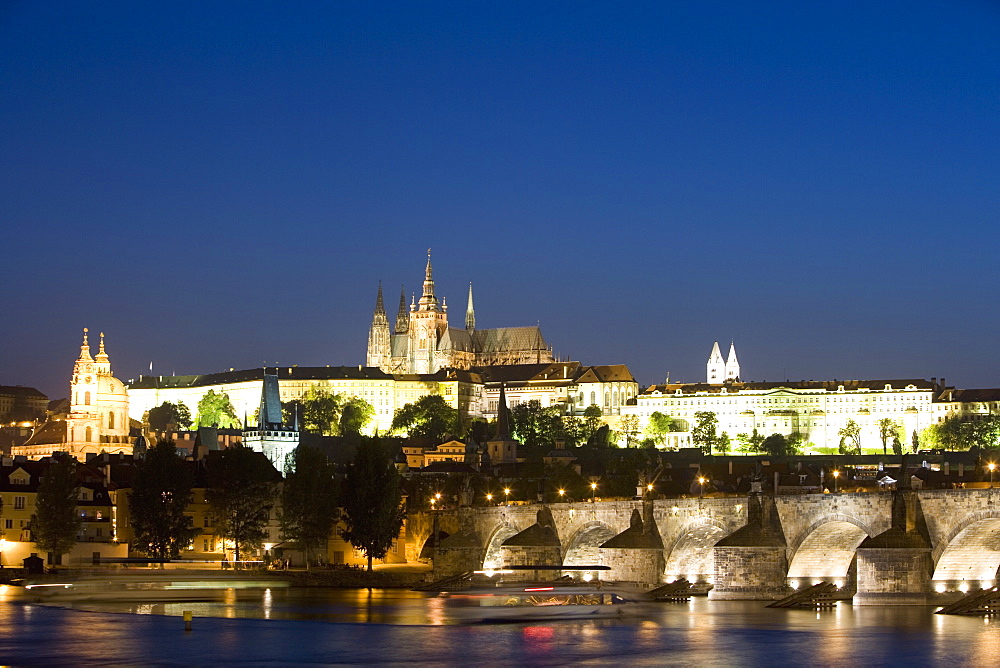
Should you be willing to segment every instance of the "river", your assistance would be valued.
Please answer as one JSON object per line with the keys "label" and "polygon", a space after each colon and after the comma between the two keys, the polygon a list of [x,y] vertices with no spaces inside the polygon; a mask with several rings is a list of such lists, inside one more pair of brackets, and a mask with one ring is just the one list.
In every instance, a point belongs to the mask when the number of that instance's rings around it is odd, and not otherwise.
{"label": "river", "polygon": [[[621,619],[465,626],[449,623],[445,601],[431,595],[400,590],[275,589],[262,592],[229,592],[223,600],[209,603],[133,604],[93,604],[64,608],[26,604],[18,589],[0,586],[0,662],[9,665],[217,665],[255,663],[273,665],[300,663],[328,664],[545,665],[670,665],[727,666],[808,665],[814,666],[903,665],[996,666],[1000,661],[1000,620],[934,615],[932,607],[854,607],[843,602],[830,611],[772,610],[760,602],[723,602],[697,598],[686,604],[646,604],[638,616]],[[193,631],[183,631],[182,610],[194,611]]]}

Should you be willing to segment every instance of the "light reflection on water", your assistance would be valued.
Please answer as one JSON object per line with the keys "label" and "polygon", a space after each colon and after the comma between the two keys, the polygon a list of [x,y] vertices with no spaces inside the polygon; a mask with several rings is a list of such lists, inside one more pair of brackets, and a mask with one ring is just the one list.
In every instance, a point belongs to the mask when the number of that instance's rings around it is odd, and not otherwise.
{"label": "light reflection on water", "polygon": [[[697,598],[686,604],[651,604],[643,607],[640,615],[620,620],[462,626],[448,624],[448,601],[422,593],[399,590],[292,589],[230,590],[217,601],[197,603],[80,604],[73,611],[11,602],[17,595],[0,588],[0,654],[7,662],[24,664],[168,662],[206,664],[252,658],[266,663],[312,662],[323,663],[416,662],[467,665],[471,663],[541,665],[619,663],[626,655],[631,665],[818,665],[822,666],[907,664],[994,665],[1000,652],[1000,622],[989,619],[933,615],[934,607],[855,607],[843,603],[829,611],[768,610],[761,602],[722,602]],[[184,634],[179,617],[185,609],[195,612],[194,632]]]}

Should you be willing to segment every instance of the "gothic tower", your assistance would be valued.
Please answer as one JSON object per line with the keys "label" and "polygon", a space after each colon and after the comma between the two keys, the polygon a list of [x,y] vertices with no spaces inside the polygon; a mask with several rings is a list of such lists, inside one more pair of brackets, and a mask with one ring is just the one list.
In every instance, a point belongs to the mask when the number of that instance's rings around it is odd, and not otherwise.
{"label": "gothic tower", "polygon": [[387,317],[384,306],[381,282],[379,284],[375,309],[369,335],[367,361],[367,365],[378,367],[389,363],[391,357],[390,334]]}
{"label": "gothic tower", "polygon": [[712,384],[723,384],[725,376],[725,369],[726,363],[722,356],[718,341],[715,341],[709,358],[707,364],[707,383]]}
{"label": "gothic tower", "polygon": [[731,345],[725,366],[725,377],[726,381],[738,381],[740,378],[740,368],[735,349],[734,342],[731,341]]}
{"label": "gothic tower", "polygon": [[438,342],[448,329],[446,307],[439,303],[435,293],[430,252],[429,248],[422,296],[416,304],[411,306],[409,321],[410,360],[411,364],[410,373],[427,374],[436,372],[442,365],[442,360],[438,359]]}

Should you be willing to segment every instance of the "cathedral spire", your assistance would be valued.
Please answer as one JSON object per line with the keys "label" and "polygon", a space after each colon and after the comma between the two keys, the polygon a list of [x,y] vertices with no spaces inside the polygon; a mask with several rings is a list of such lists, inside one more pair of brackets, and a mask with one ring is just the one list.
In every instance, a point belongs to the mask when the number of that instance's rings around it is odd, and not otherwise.
{"label": "cathedral spire", "polygon": [[421,310],[437,310],[437,299],[435,295],[434,283],[432,274],[431,249],[428,249],[428,253],[427,262],[425,270],[425,278],[423,284],[423,293],[420,301]]}
{"label": "cathedral spire", "polygon": [[382,284],[379,280],[375,312],[375,317],[382,315],[384,318],[386,314],[384,306]]}
{"label": "cathedral spire", "polygon": [[475,330],[475,318],[473,300],[473,294],[472,283],[470,282],[469,286],[467,310],[466,313],[466,329],[471,332]]}
{"label": "cathedral spire", "polygon": [[407,334],[409,327],[409,310],[406,303],[405,296],[405,286],[401,286],[401,292],[398,311],[395,322],[395,334]]}
{"label": "cathedral spire", "polygon": [[93,361],[90,352],[88,337],[88,328],[84,327],[83,330],[83,340],[82,340],[80,356],[77,361]]}

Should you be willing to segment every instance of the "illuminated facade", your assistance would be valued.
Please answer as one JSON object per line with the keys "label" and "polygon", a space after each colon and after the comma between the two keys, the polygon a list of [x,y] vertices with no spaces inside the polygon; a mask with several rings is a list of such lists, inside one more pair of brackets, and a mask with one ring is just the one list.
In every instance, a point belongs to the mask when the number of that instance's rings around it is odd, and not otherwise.
{"label": "illuminated facade", "polygon": [[54,416],[37,430],[23,445],[12,447],[11,454],[37,458],[50,455],[53,451],[64,451],[82,461],[88,456],[104,452],[115,454],[129,454],[133,451],[130,439],[129,396],[124,384],[112,375],[110,360],[105,348],[104,333],[100,335],[99,350],[95,357],[91,356],[87,331],[85,327],[79,356],[74,365],[70,388],[69,412],[61,416]]}
{"label": "illuminated facade", "polygon": [[[373,367],[296,367],[268,367],[267,373],[277,376],[280,401],[286,402],[302,398],[312,389],[363,399],[373,406],[375,413],[365,432],[372,433],[377,429],[381,434],[389,431],[395,410],[428,395],[440,395],[464,417],[481,415],[481,380],[477,374],[459,370],[442,370],[432,374],[390,374]],[[261,404],[261,383],[265,374],[265,369],[250,369],[203,375],[171,376],[143,376],[128,385],[129,403],[132,418],[141,421],[149,409],[160,405],[165,401],[185,404],[195,418],[199,401],[210,390],[228,395],[238,417],[253,416]]]}
{"label": "illuminated facade", "polygon": [[368,340],[367,364],[390,373],[432,374],[442,369],[470,369],[474,367],[552,362],[554,358],[538,327],[512,327],[492,329],[476,329],[472,290],[470,283],[464,328],[451,327],[448,322],[447,303],[436,297],[429,251],[422,295],[406,309],[405,294],[401,294],[399,311],[391,333],[380,284]]}
{"label": "illuminated facade", "polygon": [[903,441],[908,444],[912,431],[919,432],[951,413],[960,412],[961,408],[941,399],[945,388],[934,381],[919,379],[899,380],[845,381],[810,381],[777,383],[679,384],[650,386],[637,397],[635,405],[624,408],[623,414],[636,414],[644,428],[652,412],[659,412],[673,417],[681,429],[667,437],[667,447],[691,447],[690,430],[697,423],[696,413],[704,411],[715,413],[718,420],[717,433],[726,432],[733,440],[740,433],[750,434],[756,429],[760,435],[800,433],[817,447],[836,448],[840,445],[840,431],[851,419],[860,426],[862,447],[882,446],[877,422],[887,417],[901,427]]}

